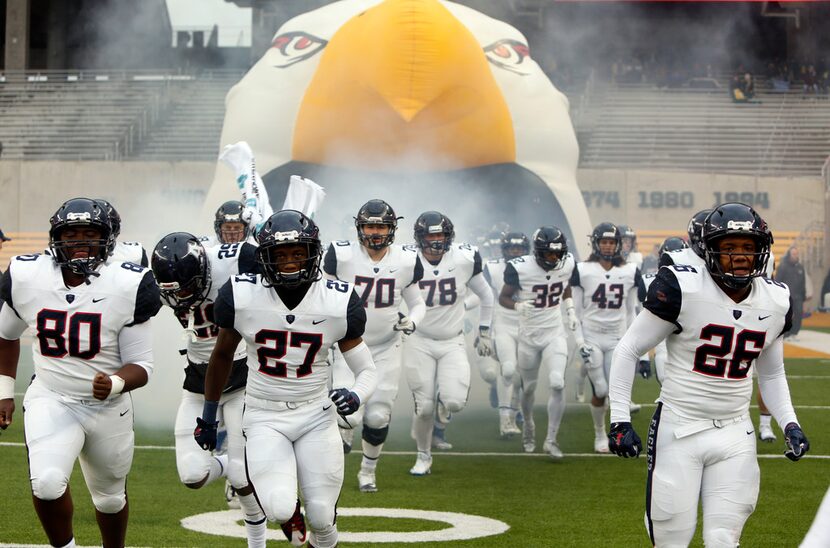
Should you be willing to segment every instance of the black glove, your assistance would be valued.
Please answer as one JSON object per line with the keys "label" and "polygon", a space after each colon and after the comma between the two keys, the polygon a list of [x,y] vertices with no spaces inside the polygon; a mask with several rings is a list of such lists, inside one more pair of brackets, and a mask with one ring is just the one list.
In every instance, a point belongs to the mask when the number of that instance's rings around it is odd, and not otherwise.
{"label": "black glove", "polygon": [[651,365],[649,360],[640,360],[638,364],[638,373],[645,379],[650,378],[651,374]]}
{"label": "black glove", "polygon": [[347,416],[356,412],[360,405],[360,400],[357,394],[345,388],[340,388],[338,389],[334,389],[329,392],[329,397],[335,405],[338,413],[342,416]]}
{"label": "black glove", "polygon": [[789,423],[785,428],[785,442],[788,450],[783,454],[792,461],[797,461],[805,455],[809,451],[810,445],[808,440],[798,424],[794,423]]}
{"label": "black glove", "polygon": [[215,449],[217,445],[217,435],[218,421],[214,422],[207,422],[200,417],[196,418],[197,426],[194,430],[194,438],[199,446],[206,451],[211,451]]}
{"label": "black glove", "polygon": [[632,457],[638,457],[642,449],[642,443],[639,437],[633,428],[631,422],[618,422],[611,424],[611,428],[608,435],[609,441],[609,448],[611,452],[621,457],[627,458]]}

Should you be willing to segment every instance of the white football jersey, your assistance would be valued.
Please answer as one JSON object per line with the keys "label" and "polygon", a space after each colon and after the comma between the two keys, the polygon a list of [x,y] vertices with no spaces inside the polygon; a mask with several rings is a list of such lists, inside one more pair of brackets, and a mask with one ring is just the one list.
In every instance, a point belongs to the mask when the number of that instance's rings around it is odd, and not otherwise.
{"label": "white football jersey", "polygon": [[561,311],[560,306],[562,295],[567,287],[575,266],[575,260],[569,252],[560,262],[560,267],[547,271],[538,264],[534,255],[528,255],[510,260],[507,264],[504,274],[504,283],[519,288],[519,301],[533,301],[534,308],[528,316],[522,320],[523,327],[532,328],[558,329],[562,326]]}
{"label": "white football jersey", "polygon": [[504,273],[507,264],[503,258],[490,260],[486,263],[484,267],[483,275],[493,289],[494,294],[493,317],[492,323],[497,330],[499,326],[512,328],[513,333],[517,329],[519,321],[518,313],[513,309],[509,309],[499,304],[498,299],[504,285]]}
{"label": "white football jersey", "polygon": [[685,248],[674,251],[666,252],[660,255],[659,264],[661,266],[668,266],[676,264],[682,264],[694,266],[699,266],[705,269],[705,261],[690,248]]}
{"label": "white football jersey", "polygon": [[467,293],[467,283],[475,276],[482,272],[482,260],[476,247],[463,243],[453,245],[443,255],[436,266],[426,260],[419,250],[418,253],[424,269],[423,279],[418,282],[427,308],[422,324],[417,327],[417,333],[426,338],[436,340],[444,340],[452,338],[462,333],[465,308],[464,303]]}
{"label": "white football jersey", "polygon": [[642,269],[643,261],[643,256],[641,252],[635,251],[631,251],[626,257],[626,263],[633,264],[639,269]]}
{"label": "white football jersey", "polygon": [[591,331],[608,333],[613,332],[622,334],[627,326],[626,300],[632,290],[644,294],[640,272],[634,264],[626,263],[606,271],[598,261],[577,262],[571,277],[570,286],[582,288],[582,325]]}
{"label": "white football jersey", "polygon": [[129,262],[147,267],[149,263],[147,254],[142,244],[136,241],[117,241],[113,253],[107,258],[107,264],[111,264],[121,262]]}
{"label": "white football jersey", "polygon": [[644,307],[662,319],[676,324],[678,329],[666,339],[668,352],[659,400],[679,415],[693,419],[720,419],[735,417],[747,412],[753,388],[751,368],[759,353],[790,327],[792,315],[789,292],[785,284],[761,277],[753,278],[751,292],[742,302],[736,303],[719,288],[707,270],[686,264],[661,268],[651,285]]}
{"label": "white football jersey", "polygon": [[248,376],[246,389],[248,394],[260,399],[282,401],[301,401],[313,399],[325,393],[330,375],[329,349],[339,340],[362,337],[365,325],[365,311],[351,284],[345,281],[324,279],[313,282],[302,300],[295,308],[289,309],[279,297],[275,289],[264,286],[260,274],[241,274],[233,277],[220,289],[214,309],[215,323],[221,327],[235,329],[243,338],[247,345]]}
{"label": "white football jersey", "polygon": [[331,243],[326,253],[324,261],[324,271],[328,274],[354,284],[354,289],[366,309],[367,314],[366,327],[363,337],[366,343],[371,346],[381,344],[400,335],[392,329],[398,320],[403,289],[412,284],[420,281],[423,276],[423,266],[416,250],[410,246],[390,245],[381,260],[376,263],[370,258],[366,250],[360,243],[340,240]]}
{"label": "white football jersey", "polygon": [[50,255],[19,255],[12,260],[4,281],[2,298],[33,331],[34,339],[32,346],[35,374],[50,390],[80,399],[92,399],[92,381],[96,373],[115,374],[123,365],[119,345],[119,333],[123,327],[146,322],[157,313],[161,305],[159,291],[151,270],[132,263],[119,263],[101,266],[97,271],[99,276],[89,276],[89,282],[69,288],[65,285],[61,270]]}
{"label": "white football jersey", "polygon": [[[231,276],[244,273],[256,272],[256,266],[254,254],[255,248],[248,244],[236,243],[234,244],[221,244],[205,249],[211,276],[211,285],[204,301],[197,307],[193,309],[195,336],[188,339],[187,346],[187,356],[190,361],[197,364],[204,364],[208,363],[218,335],[218,327],[214,322],[214,304],[220,288],[226,283]],[[234,356],[235,360],[244,358],[247,353],[244,342],[240,344]],[[180,322],[186,326],[188,322],[187,314],[179,317]]]}

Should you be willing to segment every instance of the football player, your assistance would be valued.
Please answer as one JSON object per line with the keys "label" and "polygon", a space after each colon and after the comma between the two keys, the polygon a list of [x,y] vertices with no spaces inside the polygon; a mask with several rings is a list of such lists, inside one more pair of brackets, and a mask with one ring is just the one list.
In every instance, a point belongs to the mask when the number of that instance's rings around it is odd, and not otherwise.
{"label": "football player", "polygon": [[[557,440],[558,431],[565,408],[564,387],[568,353],[567,336],[563,328],[564,323],[572,331],[576,330],[578,323],[568,282],[574,269],[574,260],[568,249],[565,235],[558,227],[544,226],[536,230],[532,238],[533,254],[513,259],[507,263],[504,273],[504,285],[499,296],[499,304],[505,308],[511,308],[518,313],[519,335],[517,368],[522,389],[522,411],[524,418],[522,442],[524,451],[528,453],[535,451],[535,425],[532,413],[540,366],[544,363],[548,367],[550,392],[548,403],[548,429],[543,448],[555,459],[561,459],[563,455]],[[562,315],[560,304],[565,305],[566,317]]]}
{"label": "football player", "polygon": [[738,546],[743,526],[756,505],[760,483],[753,424],[748,415],[752,391],[751,368],[757,367],[760,388],[769,407],[786,436],[786,456],[796,462],[810,449],[792,406],[784,368],[782,335],[789,329],[793,312],[787,286],[761,276],[768,260],[771,234],[764,220],[748,205],[728,202],[716,207],[704,221],[701,240],[706,266],[678,265],[661,268],[649,291],[644,310],[629,329],[614,353],[610,392],[612,425],[608,436],[612,451],[622,457],[637,457],[643,445],[631,425],[628,406],[637,355],[665,338],[669,353],[657,408],[650,424],[647,444],[648,468],[646,503],[646,523],[652,544],[659,546],[688,546],[696,530],[698,502],[703,504],[703,541],[706,546]]}
{"label": "football player", "polygon": [[626,262],[635,264],[637,268],[642,270],[643,256],[637,249],[637,238],[635,230],[627,225],[618,225],[622,238],[622,255]]}
{"label": "football player", "polygon": [[404,341],[404,368],[408,384],[413,393],[415,410],[412,430],[418,452],[415,465],[410,470],[411,475],[422,476],[430,473],[432,461],[431,453],[435,415],[444,426],[449,422],[451,414],[465,408],[470,385],[470,365],[467,357],[463,332],[464,302],[468,288],[476,294],[480,301],[479,340],[477,351],[479,355],[489,355],[491,350],[489,329],[492,315],[493,293],[482,274],[482,262],[478,250],[468,244],[453,244],[454,228],[449,218],[436,211],[428,211],[421,214],[415,222],[414,233],[425,273],[419,284],[427,309],[421,326]]}
{"label": "football player", "polygon": [[131,262],[105,265],[112,230],[106,211],[95,199],[73,198],[63,204],[50,219],[49,254],[14,256],[0,284],[0,297],[5,302],[0,312],[0,428],[5,429],[11,423],[14,409],[13,391],[20,349],[20,337],[28,327],[34,331],[33,355],[35,375],[24,396],[24,426],[34,507],[52,546],[75,546],[72,523],[73,503],[68,484],[76,459],[80,459],[81,468],[94,505],[104,547],[124,547],[129,510],[125,486],[133,455],[133,406],[129,392],[145,385],[153,370],[150,320],[161,307],[158,287],[150,270]]}
{"label": "football player", "polygon": [[121,216],[109,201],[101,199],[95,200],[102,206],[107,213],[111,227],[110,241],[108,243],[108,250],[109,256],[107,260],[108,264],[114,262],[131,262],[146,267],[149,265],[148,259],[146,251],[140,242],[134,241],[117,241],[120,235],[121,225]]}
{"label": "football player", "polygon": [[249,239],[252,235],[249,222],[245,220],[244,212],[245,208],[244,204],[239,201],[232,200],[224,203],[218,208],[215,214],[214,225],[214,229],[217,241],[222,244],[229,244],[243,242]]}
{"label": "football player", "polygon": [[[339,241],[331,243],[324,258],[324,272],[332,278],[352,283],[366,311],[366,328],[363,338],[371,352],[376,366],[378,380],[377,387],[371,397],[357,413],[348,418],[348,428],[343,430],[349,437],[343,441],[351,445],[351,434],[362,418],[363,425],[362,434],[363,457],[358,477],[359,490],[363,492],[376,492],[376,466],[388,433],[393,405],[397,395],[401,368],[401,334],[410,335],[420,326],[426,309],[418,284],[423,276],[423,267],[415,249],[393,244],[399,218],[389,204],[382,200],[374,199],[363,204],[354,220],[359,242]],[[334,382],[350,374],[338,359],[334,367]],[[407,316],[401,312],[402,301],[406,302]]]}
{"label": "football player", "polygon": [[[667,353],[665,341],[661,341],[654,349],[655,376],[658,383],[662,382],[664,369]],[[690,247],[684,239],[676,237],[669,237],[662,242],[658,251],[658,257],[662,257],[664,253],[673,253]],[[638,365],[638,372],[643,378],[648,379],[651,374],[651,368],[648,359],[648,354],[644,354]],[[643,281],[646,292],[657,275],[657,272],[643,275]]]}
{"label": "football player", "polygon": [[[361,338],[367,320],[364,306],[349,282],[323,279],[320,267],[322,253],[318,226],[299,211],[283,210],[271,215],[258,232],[256,257],[259,273],[234,275],[219,291],[214,307],[214,323],[220,328],[205,377],[205,404],[193,435],[204,450],[215,449],[218,422],[215,418],[223,390],[228,381],[238,344],[245,339],[248,371],[243,419],[246,472],[260,505],[268,519],[279,523],[293,545],[302,545],[307,533],[297,497],[298,483],[310,530],[309,543],[319,548],[334,548],[338,539],[335,508],[343,482],[344,456],[335,414],[352,415],[371,395],[377,382],[371,353]],[[328,391],[330,372],[327,352],[337,343],[355,377],[354,385]]]}
{"label": "football player", "polygon": [[660,252],[659,261],[659,266],[669,266],[675,264],[682,264],[696,266],[704,266],[704,251],[702,243],[702,232],[703,224],[706,218],[712,210],[710,209],[705,209],[698,212],[690,219],[687,231],[689,245],[678,249],[668,249],[667,252]]}
{"label": "football player", "polygon": [[[516,375],[519,322],[518,313],[512,308],[500,304],[493,309],[492,325],[494,348],[493,356],[500,368],[501,381],[498,386],[499,426],[500,435],[504,438],[522,433],[516,423],[521,383]],[[525,234],[518,232],[508,232],[501,238],[501,258],[488,261],[484,268],[484,276],[493,289],[494,297],[498,300],[504,286],[504,273],[507,261],[530,254],[530,242]]]}
{"label": "football player", "polygon": [[181,482],[190,489],[198,489],[222,477],[227,477],[238,498],[246,528],[249,548],[265,547],[266,529],[265,518],[247,481],[244,463],[244,440],[242,432],[242,416],[247,375],[246,350],[243,343],[236,350],[230,376],[222,392],[219,404],[227,432],[228,454],[212,456],[201,450],[192,438],[193,424],[204,406],[204,381],[208,362],[218,334],[218,328],[214,323],[214,305],[220,288],[234,275],[256,271],[254,246],[246,243],[223,244],[205,249],[196,237],[189,233],[175,232],[162,237],[152,252],[151,267],[160,288],[163,303],[170,307],[186,332],[187,340],[185,377],[175,423],[176,464]]}
{"label": "football player", "polygon": [[619,230],[613,223],[603,222],[595,227],[591,235],[592,252],[587,261],[576,263],[570,282],[578,314],[581,320],[581,329],[577,326],[574,339],[584,363],[582,371],[590,380],[593,390],[591,410],[595,433],[594,450],[599,453],[608,453],[608,443],[605,431],[605,415],[607,408],[608,381],[612,352],[625,331],[629,321],[633,321],[635,307],[644,296],[645,290],[639,270],[634,264],[624,262],[621,252],[622,238]]}

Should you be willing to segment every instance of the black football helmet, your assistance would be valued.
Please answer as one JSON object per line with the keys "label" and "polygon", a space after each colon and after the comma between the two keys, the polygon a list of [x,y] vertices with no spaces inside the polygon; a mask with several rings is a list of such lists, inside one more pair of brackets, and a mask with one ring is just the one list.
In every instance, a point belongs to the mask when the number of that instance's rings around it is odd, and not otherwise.
{"label": "black football helmet", "polygon": [[[91,275],[97,275],[94,270],[106,261],[109,255],[109,243],[112,231],[108,215],[103,206],[95,200],[87,198],[73,198],[63,203],[50,219],[49,244],[50,252],[57,264],[73,273],[87,277]],[[68,228],[78,228],[80,227],[91,227],[97,229],[100,233],[100,237],[96,239],[61,240],[61,234]],[[89,247],[88,256],[83,258],[73,258],[70,253],[71,248]]]}
{"label": "black football helmet", "polygon": [[156,245],[152,253],[151,267],[159,287],[162,301],[178,313],[187,311],[200,305],[205,299],[211,287],[211,276],[210,267],[205,249],[197,237],[187,232],[174,232],[163,237]]}
{"label": "black football helmet", "polygon": [[[264,280],[264,285],[271,287],[295,287],[317,281],[322,277],[320,266],[322,251],[318,228],[314,221],[299,211],[291,210],[281,210],[270,216],[262,226],[257,234],[258,247],[256,255]],[[306,247],[307,255],[303,266],[295,272],[282,272],[281,267],[293,260],[279,262],[273,253],[278,247],[286,245],[301,245]]]}
{"label": "black football helmet", "polygon": [[215,214],[214,228],[216,235],[218,241],[222,243],[238,243],[225,241],[221,229],[223,224],[231,222],[240,223],[244,225],[242,237],[239,241],[245,241],[250,234],[250,228],[249,223],[244,220],[242,214],[245,206],[239,201],[232,200],[224,203],[218,208]]}
{"label": "black football helmet", "polygon": [[[545,270],[549,270],[561,268],[564,264],[564,259],[568,252],[567,240],[564,234],[558,227],[552,226],[542,226],[535,231],[532,238],[533,252],[537,263]],[[556,259],[552,261],[545,257],[548,252],[552,252],[556,255]]]}
{"label": "black football helmet", "polygon": [[688,227],[689,246],[699,257],[704,258],[704,251],[701,240],[703,226],[706,218],[712,211],[712,209],[705,209],[696,213],[690,220]]}
{"label": "black football helmet", "polygon": [[628,252],[623,249],[623,253],[626,254],[637,250],[636,233],[633,228],[628,225],[617,225],[619,231],[623,242],[627,239],[630,240],[630,246]]}
{"label": "black football helmet", "polygon": [[497,258],[505,235],[504,233],[496,231],[491,231],[483,238],[480,244],[480,249],[483,255],[487,258]]}
{"label": "black football helmet", "polygon": [[111,227],[110,240],[108,246],[108,254],[111,255],[116,247],[117,240],[120,235],[121,221],[120,215],[109,201],[102,199],[96,199],[96,201],[103,207],[107,214]]}
{"label": "black football helmet", "polygon": [[[602,222],[594,228],[590,237],[591,241],[592,249],[594,255],[606,261],[612,261],[621,257],[622,247],[622,235],[617,226],[609,222]],[[612,239],[616,241],[615,250],[611,255],[605,255],[601,253],[599,244],[601,239]]]}
{"label": "black football helmet", "polygon": [[[379,250],[389,246],[394,242],[397,221],[403,217],[396,217],[394,210],[385,200],[373,199],[365,203],[359,210],[357,215],[354,219],[359,241],[363,245],[374,250]],[[390,227],[388,235],[384,236],[380,235],[368,235],[364,233],[363,228],[367,225],[385,225]]]}
{"label": "black football helmet", "polygon": [[[765,272],[773,239],[767,224],[754,209],[744,203],[732,202],[719,205],[707,216],[703,224],[701,242],[705,253],[704,258],[707,268],[713,277],[718,279],[728,287],[735,289],[741,289],[747,287],[754,277],[761,276]],[[726,236],[749,236],[755,240],[756,248],[753,254],[754,258],[750,274],[745,276],[736,276],[733,272],[724,270],[720,259],[723,254],[719,248],[720,241]],[[734,255],[745,255],[741,252]]]}
{"label": "black football helmet", "polygon": [[677,237],[670,237],[665,239],[662,243],[659,248],[658,255],[661,256],[665,253],[670,252],[677,251],[683,249],[688,249],[689,247],[688,243],[684,239]]}
{"label": "black football helmet", "polygon": [[501,241],[501,253],[505,261],[521,256],[526,255],[530,253],[530,242],[528,238],[524,233],[518,232],[509,232],[504,234]]}
{"label": "black football helmet", "polygon": [[[417,219],[414,226],[414,236],[417,244],[421,250],[429,249],[442,254],[449,250],[455,235],[453,224],[448,217],[437,211],[428,211],[421,214]],[[427,241],[426,236],[430,234],[444,234],[444,240]]]}

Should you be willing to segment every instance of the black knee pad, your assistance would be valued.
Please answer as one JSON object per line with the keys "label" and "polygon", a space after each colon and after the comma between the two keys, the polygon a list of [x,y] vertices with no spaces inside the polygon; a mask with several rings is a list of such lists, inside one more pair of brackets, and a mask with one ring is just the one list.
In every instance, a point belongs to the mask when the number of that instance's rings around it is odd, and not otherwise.
{"label": "black knee pad", "polygon": [[362,432],[362,439],[372,445],[380,445],[384,443],[388,435],[389,427],[388,425],[379,429],[371,428],[364,425]]}

